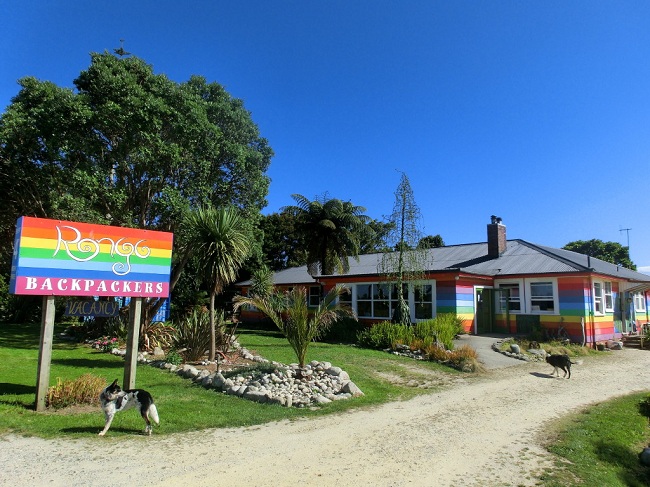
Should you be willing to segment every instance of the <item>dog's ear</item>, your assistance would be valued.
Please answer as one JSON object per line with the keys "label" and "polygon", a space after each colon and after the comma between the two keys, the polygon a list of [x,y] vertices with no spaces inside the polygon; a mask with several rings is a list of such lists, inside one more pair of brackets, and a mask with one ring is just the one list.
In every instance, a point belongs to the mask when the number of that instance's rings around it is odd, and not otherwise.
{"label": "dog's ear", "polygon": [[118,379],[115,379],[111,385],[113,387],[117,385]]}

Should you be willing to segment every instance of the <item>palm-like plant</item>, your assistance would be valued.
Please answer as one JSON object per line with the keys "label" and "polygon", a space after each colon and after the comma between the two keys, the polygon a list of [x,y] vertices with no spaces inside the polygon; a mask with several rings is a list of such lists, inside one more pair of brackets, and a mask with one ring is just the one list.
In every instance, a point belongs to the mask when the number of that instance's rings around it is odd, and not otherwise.
{"label": "palm-like plant", "polygon": [[214,362],[216,351],[215,302],[215,297],[222,292],[224,287],[236,280],[238,272],[248,255],[250,247],[250,238],[245,221],[239,215],[234,208],[215,209],[211,207],[199,208],[190,214],[187,221],[193,233],[192,250],[197,256],[201,267],[204,271],[204,277],[210,285],[210,332],[211,336],[209,352],[209,360]]}
{"label": "palm-like plant", "polygon": [[316,309],[309,308],[307,301],[307,290],[303,287],[297,287],[283,294],[276,292],[269,295],[236,296],[235,301],[235,310],[244,305],[253,306],[268,316],[276,325],[287,339],[296,354],[300,368],[304,368],[307,351],[310,343],[320,337],[332,323],[346,316],[354,317],[354,313],[348,306],[340,304],[337,299],[343,292],[349,292],[342,286],[338,285],[330,290]]}
{"label": "palm-like plant", "polygon": [[362,233],[372,231],[367,224],[372,220],[364,214],[366,208],[336,199],[318,199],[311,201],[300,194],[293,194],[292,198],[296,201],[296,205],[282,208],[298,217],[299,229],[304,236],[307,243],[308,272],[313,276],[318,274],[330,275],[337,271],[342,274],[349,271],[348,257],[358,258],[360,247],[360,237]]}

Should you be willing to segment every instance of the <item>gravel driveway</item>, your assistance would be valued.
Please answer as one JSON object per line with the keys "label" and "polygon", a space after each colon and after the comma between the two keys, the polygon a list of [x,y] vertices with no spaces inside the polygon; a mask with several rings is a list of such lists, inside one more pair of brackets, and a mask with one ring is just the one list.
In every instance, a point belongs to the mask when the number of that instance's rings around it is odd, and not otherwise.
{"label": "gravel driveway", "polygon": [[[188,485],[275,486],[316,485],[321,486],[496,486],[535,485],[535,475],[544,467],[551,465],[552,458],[539,444],[545,423],[589,404],[632,392],[650,389],[650,352],[630,349],[608,353],[605,357],[587,358],[582,365],[574,366],[571,380],[550,378],[551,367],[545,364],[514,361],[516,366],[493,368],[479,378],[463,379],[443,391],[370,409],[353,411],[309,420],[286,421],[247,428],[209,430],[167,437],[100,438],[95,436],[81,440],[48,440],[7,436],[0,439],[0,485],[92,486],[153,485],[183,486]],[[98,412],[98,431],[102,421]]]}

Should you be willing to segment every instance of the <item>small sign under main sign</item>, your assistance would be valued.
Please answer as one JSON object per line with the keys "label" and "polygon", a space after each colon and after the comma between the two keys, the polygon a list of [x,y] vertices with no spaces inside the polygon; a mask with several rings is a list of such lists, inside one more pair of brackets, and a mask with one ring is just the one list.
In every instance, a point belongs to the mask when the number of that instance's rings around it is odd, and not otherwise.
{"label": "small sign under main sign", "polygon": [[88,316],[101,317],[110,317],[119,315],[120,306],[117,301],[74,300],[74,301],[67,301],[64,316],[71,316],[84,317]]}

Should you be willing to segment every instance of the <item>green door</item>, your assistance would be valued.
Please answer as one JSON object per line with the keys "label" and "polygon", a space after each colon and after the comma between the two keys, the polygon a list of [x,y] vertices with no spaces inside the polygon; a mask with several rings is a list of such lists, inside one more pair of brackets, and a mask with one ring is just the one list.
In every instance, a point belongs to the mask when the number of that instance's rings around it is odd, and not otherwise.
{"label": "green door", "polygon": [[494,290],[485,288],[476,288],[476,308],[475,312],[476,322],[477,334],[490,333],[493,331],[494,309],[493,311],[494,303]]}

